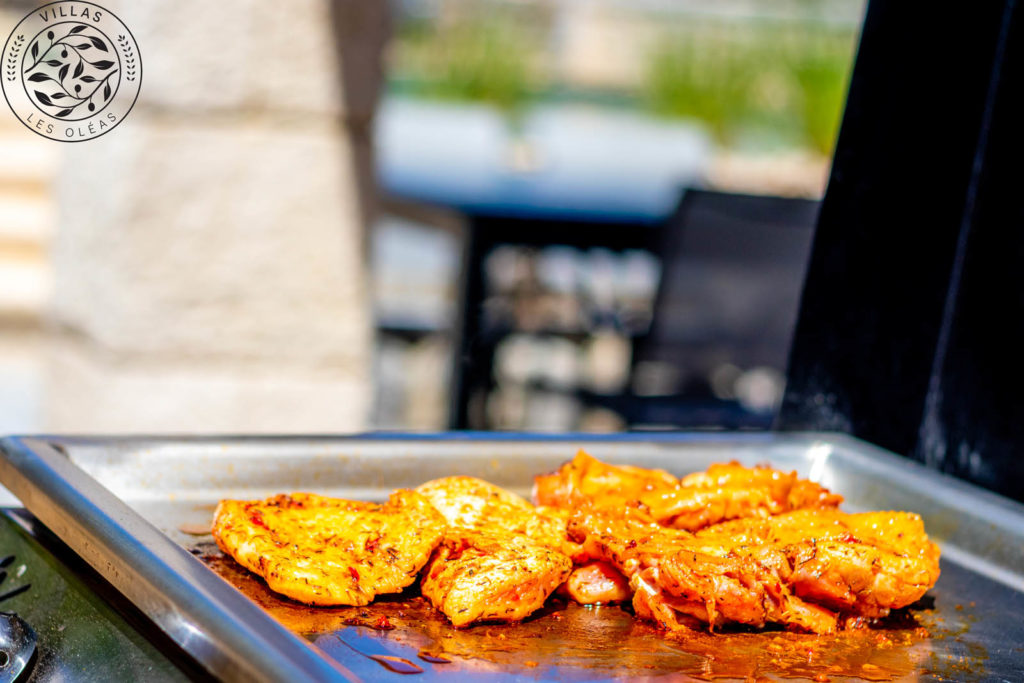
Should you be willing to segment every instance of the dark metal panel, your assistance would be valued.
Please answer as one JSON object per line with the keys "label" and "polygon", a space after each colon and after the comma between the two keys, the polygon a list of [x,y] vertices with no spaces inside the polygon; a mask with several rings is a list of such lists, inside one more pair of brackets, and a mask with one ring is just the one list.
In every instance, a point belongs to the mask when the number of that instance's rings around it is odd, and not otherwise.
{"label": "dark metal panel", "polygon": [[[975,284],[986,291],[1003,285],[1021,290],[1008,271],[1002,283],[989,282],[987,258],[980,251],[967,258],[970,230],[985,215],[998,222],[1006,209],[983,208],[984,196],[977,194],[986,164],[984,146],[1001,144],[984,133],[995,108],[1009,105],[991,100],[997,68],[1005,57],[1006,27],[1020,14],[1014,2],[978,3],[967,12],[923,11],[916,5],[888,0],[874,0],[869,6],[829,186],[822,208],[790,362],[788,387],[778,426],[783,429],[841,429],[905,455],[915,454],[932,462],[942,461],[937,444],[948,437],[949,424],[926,433],[940,438],[922,442],[924,415],[930,405],[933,417],[947,410],[963,421],[976,419],[959,408],[936,400],[934,373],[941,367],[963,367],[952,373],[974,390],[979,390],[977,368],[967,372],[963,355],[946,356],[947,345],[976,345],[975,333],[949,326],[963,262],[979,270]],[[983,365],[994,362],[981,346],[973,346],[969,356]],[[996,236],[995,252],[1015,247]]]}
{"label": "dark metal panel", "polygon": [[976,167],[976,181],[969,199],[971,205],[950,292],[950,300],[929,390],[916,454],[927,463],[1024,501],[1024,376],[1020,359],[1024,346],[1024,207],[1021,197],[1021,164],[1024,157],[1024,97],[1024,17],[1018,3],[1008,3],[1002,32],[996,44],[999,57],[994,70]]}
{"label": "dark metal panel", "polygon": [[[129,602],[112,586],[24,509],[4,508],[0,515],[0,585],[0,613],[14,613],[38,635],[36,654],[17,679],[12,665],[0,666],[0,679],[29,681],[96,680],[99,671],[106,680],[159,682],[213,680],[189,655],[149,622],[146,616]],[[9,654],[12,645],[4,633],[0,638],[0,649]]]}

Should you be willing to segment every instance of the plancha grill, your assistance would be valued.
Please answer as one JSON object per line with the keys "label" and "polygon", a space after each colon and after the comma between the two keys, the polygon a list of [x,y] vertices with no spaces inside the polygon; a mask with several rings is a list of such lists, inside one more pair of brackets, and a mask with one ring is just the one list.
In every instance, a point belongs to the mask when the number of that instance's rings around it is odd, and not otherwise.
{"label": "plancha grill", "polygon": [[[1024,602],[1024,507],[841,434],[790,434],[529,437],[461,434],[432,437],[84,438],[16,437],[1,441],[0,480],[44,524],[139,610],[164,637],[210,675],[227,680],[380,680],[414,672],[427,679],[487,673],[489,679],[589,680],[678,673],[696,676],[809,675],[831,666],[870,678],[1019,680],[1024,673],[1022,610]],[[392,490],[450,474],[471,474],[526,495],[534,474],[554,469],[582,446],[601,460],[664,468],[680,476],[732,458],[749,465],[765,462],[805,475],[844,495],[848,511],[894,508],[918,512],[943,552],[942,577],[908,624],[893,624],[888,649],[842,639],[821,650],[817,660],[776,662],[760,655],[770,643],[804,643],[791,633],[719,634],[682,641],[665,638],[618,607],[547,609],[521,626],[487,625],[456,632],[411,592],[365,608],[310,609],[273,596],[261,583],[219,556],[210,536],[201,535],[221,497],[256,498],[283,491],[303,490],[356,499],[381,500]]]}

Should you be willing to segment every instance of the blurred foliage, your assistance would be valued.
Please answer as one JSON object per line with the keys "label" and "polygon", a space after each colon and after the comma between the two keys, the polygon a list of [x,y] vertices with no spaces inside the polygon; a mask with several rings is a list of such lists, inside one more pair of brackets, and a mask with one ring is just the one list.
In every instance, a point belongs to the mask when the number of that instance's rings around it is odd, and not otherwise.
{"label": "blurred foliage", "polygon": [[[397,22],[390,57],[390,89],[415,96],[487,103],[509,112],[517,112],[534,99],[613,101],[664,116],[695,119],[708,127],[720,143],[731,146],[752,138],[811,148],[830,155],[839,124],[858,27],[819,21],[817,0],[806,0],[806,19],[769,20],[716,18],[685,13],[649,16],[640,32],[624,28],[618,39],[640,45],[635,79],[610,92],[559,80],[560,42],[552,3],[449,0],[434,2],[407,0]],[[409,11],[409,6],[425,9],[420,15]],[[607,59],[616,59],[616,53],[609,52]]]}
{"label": "blurred foliage", "polygon": [[399,66],[396,80],[398,86],[411,94],[441,99],[485,102],[506,111],[516,110],[541,88],[538,68],[531,58],[541,54],[543,46],[537,43],[537,33],[528,29],[533,22],[522,18],[523,12],[503,11],[484,12],[469,6],[465,12],[433,22],[422,20],[400,23],[393,58]]}
{"label": "blurred foliage", "polygon": [[666,41],[652,53],[643,86],[645,100],[654,112],[664,115],[697,119],[707,125],[720,141],[726,140],[738,121],[755,110],[754,93],[759,67],[753,56],[734,49],[724,50],[716,41],[688,36]]}
{"label": "blurred foliage", "polygon": [[812,147],[826,154],[831,154],[836,138],[845,101],[852,49],[847,52],[827,53],[808,55],[792,68],[800,87],[802,119],[805,133]]}
{"label": "blurred foliage", "polygon": [[706,24],[672,32],[651,53],[643,87],[643,99],[654,112],[666,116],[693,118],[706,124],[722,144],[733,144],[743,130],[753,127],[772,130],[776,136],[807,146],[826,155],[832,151],[841,116],[856,36],[855,30],[822,27],[780,26],[759,27],[755,24],[741,27]]}

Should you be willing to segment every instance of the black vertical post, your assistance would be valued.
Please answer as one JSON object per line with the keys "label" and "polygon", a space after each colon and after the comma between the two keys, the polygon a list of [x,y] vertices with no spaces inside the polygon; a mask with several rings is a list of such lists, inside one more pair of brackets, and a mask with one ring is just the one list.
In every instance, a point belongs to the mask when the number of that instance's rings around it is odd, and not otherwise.
{"label": "black vertical post", "polygon": [[963,234],[938,351],[933,368],[916,453],[925,462],[1024,501],[1024,253],[1024,197],[1022,193],[1024,146],[1024,22],[1019,3],[1006,3],[1006,17],[996,42],[997,58],[992,74]]}
{"label": "black vertical post", "polygon": [[453,361],[451,376],[451,397],[449,405],[449,429],[480,428],[480,424],[471,424],[469,403],[480,372],[479,363],[475,362],[481,329],[481,307],[485,288],[483,259],[488,248],[481,230],[480,220],[472,215],[467,221],[463,243],[460,282],[457,302],[459,306],[455,327]]}
{"label": "black vertical post", "polygon": [[1019,165],[1024,153],[1019,127],[1024,121],[1018,100],[1022,91],[1020,7],[1015,0],[973,4],[969,11],[929,9],[895,0],[872,0],[867,13],[829,187],[823,203],[790,360],[789,381],[778,425],[781,429],[838,429],[996,488],[1007,490],[1006,475],[1024,476],[1020,458],[1010,453],[1024,446],[1024,400],[1016,398],[1024,373],[1016,369],[1024,343],[1022,258],[1024,241]]}

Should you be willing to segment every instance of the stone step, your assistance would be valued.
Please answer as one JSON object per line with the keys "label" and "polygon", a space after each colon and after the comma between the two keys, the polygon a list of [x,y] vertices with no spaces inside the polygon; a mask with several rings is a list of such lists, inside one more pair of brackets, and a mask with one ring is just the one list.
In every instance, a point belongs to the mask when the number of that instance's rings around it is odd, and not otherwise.
{"label": "stone step", "polygon": [[61,151],[58,144],[39,137],[24,128],[18,129],[7,126],[0,129],[0,188],[9,187],[48,188],[56,174]]}
{"label": "stone step", "polygon": [[36,322],[40,319],[49,301],[52,285],[52,272],[49,265],[45,260],[20,257],[0,248],[0,322],[13,319]]}
{"label": "stone step", "polygon": [[13,246],[34,245],[43,246],[50,243],[56,220],[56,208],[46,192],[29,192],[14,190],[0,186],[0,250],[4,245]]}
{"label": "stone step", "polygon": [[0,124],[0,244],[0,324],[38,325],[49,301],[52,284],[52,271],[47,252],[56,222],[56,207],[51,193],[61,150],[55,145],[24,130],[14,120]]}

